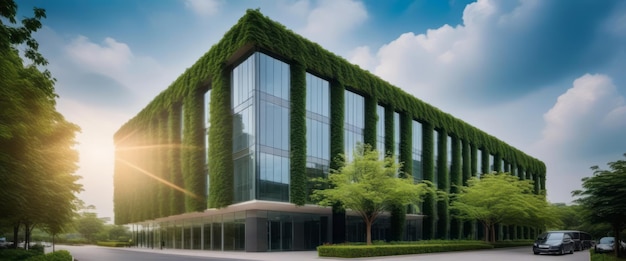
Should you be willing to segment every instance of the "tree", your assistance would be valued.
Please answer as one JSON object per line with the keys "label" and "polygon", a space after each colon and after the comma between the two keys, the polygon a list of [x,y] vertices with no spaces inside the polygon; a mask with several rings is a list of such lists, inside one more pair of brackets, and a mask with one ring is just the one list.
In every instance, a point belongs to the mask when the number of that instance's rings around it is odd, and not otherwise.
{"label": "tree", "polygon": [[371,245],[371,224],[383,213],[390,210],[394,205],[401,205],[416,204],[421,202],[422,198],[430,189],[427,183],[414,184],[412,178],[404,178],[398,177],[399,164],[391,157],[387,157],[383,160],[379,160],[379,153],[368,145],[358,145],[354,151],[354,160],[346,164],[338,170],[333,170],[326,181],[330,188],[314,190],[312,198],[318,201],[321,206],[332,206],[338,202],[343,208],[355,211],[362,217],[366,226],[367,245]]}
{"label": "tree", "polygon": [[[72,203],[82,186],[76,182],[80,177],[73,174],[77,168],[78,153],[73,149],[75,134],[80,128],[66,120],[56,109],[56,94],[54,88],[54,80],[48,70],[41,71],[38,67],[47,65],[47,61],[37,50],[39,45],[31,35],[42,26],[40,19],[45,18],[45,9],[34,8],[34,17],[22,19],[21,26],[16,26],[17,6],[13,0],[0,0],[0,76],[0,146],[0,211],[0,219],[13,225],[15,239],[23,224],[25,242],[28,243],[30,232],[38,223],[45,226],[52,231],[57,231],[63,223],[69,222],[74,208]],[[26,47],[24,54],[32,63],[25,66],[17,47],[22,45]]]}
{"label": "tree", "polygon": [[93,243],[94,241],[94,235],[95,235],[103,231],[104,227],[104,221],[98,218],[96,214],[87,212],[81,215],[81,217],[76,220],[76,226],[77,230],[88,242]]}
{"label": "tree", "polygon": [[129,230],[126,226],[118,225],[111,225],[109,230],[108,233],[108,239],[111,240],[123,242],[127,242],[131,237],[131,234]]}
{"label": "tree", "polygon": [[[572,196],[581,196],[575,201],[588,210],[584,212],[587,221],[591,223],[607,223],[611,225],[612,231],[617,243],[620,239],[620,233],[626,226],[626,160],[623,159],[607,163],[609,170],[600,169],[597,165],[590,168],[593,170],[593,176],[583,178],[582,190],[577,190],[572,192]],[[621,256],[622,254],[619,247],[615,247],[615,256]],[[626,157],[626,152],[623,156]]]}
{"label": "tree", "polygon": [[548,204],[543,196],[533,194],[533,186],[532,181],[526,180],[519,180],[518,178],[507,173],[483,174],[480,179],[476,177],[469,179],[467,187],[460,187],[458,194],[453,195],[451,207],[456,217],[468,220],[477,220],[483,224],[485,235],[485,241],[490,242],[495,242],[495,224],[514,225],[547,226],[554,218],[553,213],[546,213]]}

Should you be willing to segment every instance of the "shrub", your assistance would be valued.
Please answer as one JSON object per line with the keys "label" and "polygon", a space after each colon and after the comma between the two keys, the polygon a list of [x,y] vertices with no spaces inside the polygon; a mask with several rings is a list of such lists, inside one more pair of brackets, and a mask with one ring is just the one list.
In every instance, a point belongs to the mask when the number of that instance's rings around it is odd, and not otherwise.
{"label": "shrub", "polygon": [[25,260],[32,257],[43,254],[36,251],[27,250],[19,248],[17,249],[4,249],[0,250],[0,260]]}
{"label": "shrub", "polygon": [[317,249],[319,257],[333,257],[352,258],[363,257],[386,256],[397,255],[416,254],[440,252],[459,251],[483,249],[490,249],[494,246],[483,243],[477,243],[467,242],[469,243],[451,244],[404,244],[382,245],[369,245],[371,246],[353,245],[319,246]]}
{"label": "shrub", "polygon": [[127,242],[108,242],[101,241],[97,242],[98,247],[99,246],[112,247],[128,247],[129,245],[129,243]]}
{"label": "shrub", "polygon": [[71,261],[74,259],[73,258],[69,252],[65,250],[60,250],[54,252],[43,255],[40,255],[36,256],[26,259],[26,261]]}
{"label": "shrub", "polygon": [[32,251],[36,252],[40,254],[44,254],[44,246],[40,244],[36,244],[31,246],[30,245],[29,250]]}

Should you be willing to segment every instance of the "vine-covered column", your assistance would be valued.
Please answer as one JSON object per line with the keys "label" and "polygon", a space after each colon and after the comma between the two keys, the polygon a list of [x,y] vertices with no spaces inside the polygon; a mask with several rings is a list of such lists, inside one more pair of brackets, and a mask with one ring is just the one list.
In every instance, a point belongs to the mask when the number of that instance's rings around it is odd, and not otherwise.
{"label": "vine-covered column", "polygon": [[[345,87],[340,83],[336,81],[331,81],[330,86],[330,101],[331,111],[330,128],[331,142],[330,146],[331,156],[330,168],[334,170],[340,169],[344,164],[344,159],[338,156],[344,153],[344,105]],[[332,208],[332,220],[333,224],[332,243],[344,243],[346,238],[346,219],[345,210],[339,204],[335,204]]]}
{"label": "vine-covered column", "polygon": [[[461,142],[459,138],[453,135],[451,138],[451,155],[452,155],[450,171],[450,193],[455,194],[459,192],[459,187],[463,185],[462,160],[462,146]],[[453,239],[461,239],[463,232],[463,221],[452,217],[450,224],[450,237]]]}
{"label": "vine-covered column", "polygon": [[[448,169],[448,155],[447,150],[448,136],[446,130],[438,130],[438,139],[437,177],[438,189],[446,193],[446,194],[450,192],[450,181]],[[437,212],[438,216],[437,227],[437,237],[441,239],[449,239],[450,231],[450,217],[448,207],[449,201],[447,196],[440,200],[437,201]]]}
{"label": "vine-covered column", "polygon": [[307,182],[306,169],[306,154],[307,150],[306,133],[306,70],[300,63],[292,63],[290,67],[291,77],[291,87],[290,92],[291,98],[290,137],[291,141],[290,144],[291,158],[290,171],[290,201],[295,204],[301,206],[306,203]]}
{"label": "vine-covered column", "polygon": [[[183,146],[185,152],[183,170],[183,177],[186,190],[190,192],[185,194],[185,212],[193,212],[204,211],[207,207],[206,183],[205,160],[205,153],[204,146],[199,146],[204,143],[205,134],[204,131],[204,103],[204,94],[200,87],[195,86],[189,90],[184,102],[184,121],[185,125],[183,137]],[[232,172],[228,174],[232,178]]]}
{"label": "vine-covered column", "polygon": [[[166,171],[169,173],[169,180],[177,187],[183,187],[182,166],[182,156],[181,152],[182,142],[182,103],[177,103],[168,109],[168,136],[169,144],[172,144],[168,154],[168,162]],[[169,202],[170,214],[174,215],[184,213],[184,196],[183,192],[169,188]]]}
{"label": "vine-covered column", "polygon": [[232,156],[233,152],[233,123],[231,111],[231,95],[230,72],[223,64],[213,77],[210,107],[210,119],[209,142],[210,146],[209,151],[210,158],[209,159],[209,191],[208,204],[209,208],[222,208],[231,204],[234,196],[233,190],[234,182],[233,172],[234,172]]}
{"label": "vine-covered column", "polygon": [[[400,136],[398,161],[402,164],[398,174],[403,178],[412,178],[412,118],[405,113],[401,113],[400,116],[399,130]],[[392,208],[390,221],[391,231],[391,236],[390,240],[395,241],[399,241],[404,240],[404,235],[406,224],[406,220],[407,206],[403,205],[397,205]]]}
{"label": "vine-covered column", "polygon": [[[432,123],[425,122],[422,125],[423,144],[422,142],[422,159],[424,180],[434,182],[434,145],[434,139],[433,135],[434,129]],[[429,193],[424,198],[422,213],[424,214],[423,227],[423,239],[427,240],[435,238],[436,224],[437,217],[436,208],[436,195],[433,193]]]}

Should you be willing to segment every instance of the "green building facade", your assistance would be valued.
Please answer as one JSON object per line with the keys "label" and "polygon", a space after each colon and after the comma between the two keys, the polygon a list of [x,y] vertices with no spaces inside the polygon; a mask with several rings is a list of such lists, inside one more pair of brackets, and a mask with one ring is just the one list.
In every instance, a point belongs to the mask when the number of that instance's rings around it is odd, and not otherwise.
{"label": "green building facade", "polygon": [[[455,185],[464,185],[469,178],[494,171],[510,173],[522,179],[534,179],[536,192],[545,191],[545,164],[540,161],[410,95],[296,34],[254,10],[250,10],[212,48],[115,134],[116,157],[114,179],[115,223],[132,225],[135,241],[139,246],[210,250],[273,251],[314,249],[325,242],[365,241],[364,224],[352,211],[318,206],[309,199],[313,186],[309,178],[324,177],[344,163],[337,156],[343,153],[349,161],[356,143],[368,143],[382,152],[395,155],[403,164],[403,172],[417,180],[430,180],[442,191],[456,193]],[[431,197],[426,199],[419,211],[400,206],[377,221],[372,228],[373,240],[407,240],[481,238],[481,232],[476,223],[457,220],[450,216],[448,200],[436,200]],[[535,232],[529,227],[500,226],[498,233],[501,239],[530,238]]]}

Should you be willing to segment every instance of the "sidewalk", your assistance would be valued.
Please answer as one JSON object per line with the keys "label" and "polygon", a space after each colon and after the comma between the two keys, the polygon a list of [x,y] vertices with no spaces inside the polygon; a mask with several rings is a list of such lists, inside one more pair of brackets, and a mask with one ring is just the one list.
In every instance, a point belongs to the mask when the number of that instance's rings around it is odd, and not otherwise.
{"label": "sidewalk", "polygon": [[295,251],[273,252],[253,252],[219,251],[197,250],[169,249],[133,248],[115,248],[117,249],[130,251],[145,252],[168,254],[184,255],[189,256],[204,257],[227,258],[235,259],[256,260],[287,261],[291,261],[295,260],[299,261],[326,260],[324,261],[345,260],[345,259],[328,258],[324,257],[318,257],[317,251]]}

